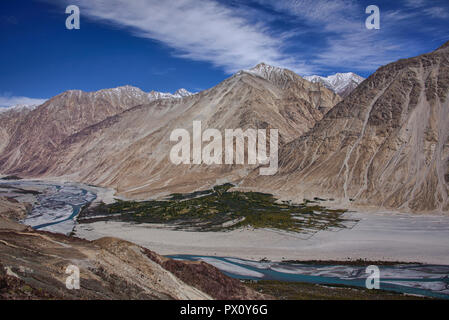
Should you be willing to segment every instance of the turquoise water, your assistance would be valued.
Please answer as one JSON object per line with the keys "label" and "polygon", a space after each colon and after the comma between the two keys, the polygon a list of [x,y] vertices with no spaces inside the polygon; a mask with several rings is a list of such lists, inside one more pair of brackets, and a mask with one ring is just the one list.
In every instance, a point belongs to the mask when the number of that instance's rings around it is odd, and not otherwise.
{"label": "turquoise water", "polygon": [[[168,257],[175,259],[195,261],[202,260],[214,265],[228,276],[239,279],[254,280],[273,280],[293,282],[301,282],[333,285],[344,285],[366,288],[366,280],[369,275],[366,271],[366,267],[346,265],[318,265],[310,264],[288,263],[259,262],[227,257],[217,257],[182,255],[173,255]],[[449,300],[449,266],[439,265],[399,264],[388,266],[378,266],[380,270],[380,289],[385,290]]]}
{"label": "turquoise water", "polygon": [[[71,215],[64,219],[52,222],[45,223],[34,226],[33,225],[33,229],[37,229],[36,230],[51,226],[53,226],[64,222],[69,220],[73,220],[77,217],[81,210],[83,206],[95,200],[96,199],[96,195],[92,194],[93,195],[88,201],[86,198],[88,191],[84,189],[78,189],[81,191],[80,198],[77,200],[81,200],[81,204],[72,204],[68,203],[65,201],[63,202],[68,204],[72,207],[72,211]],[[60,192],[61,188],[60,186],[56,186],[57,190]],[[62,201],[64,200],[60,200],[58,201]]]}
{"label": "turquoise water", "polygon": [[29,188],[39,190],[40,193],[36,195],[36,200],[31,211],[23,222],[24,224],[28,225],[37,230],[46,228],[47,231],[60,232],[58,233],[70,234],[75,226],[75,220],[83,206],[90,203],[95,200],[97,196],[92,192],[82,188],[77,185],[66,183],[57,184],[49,182],[24,180],[26,181],[18,180],[20,181],[12,181],[0,182],[0,186],[12,187],[9,193],[21,197],[21,193],[14,190],[13,188]]}

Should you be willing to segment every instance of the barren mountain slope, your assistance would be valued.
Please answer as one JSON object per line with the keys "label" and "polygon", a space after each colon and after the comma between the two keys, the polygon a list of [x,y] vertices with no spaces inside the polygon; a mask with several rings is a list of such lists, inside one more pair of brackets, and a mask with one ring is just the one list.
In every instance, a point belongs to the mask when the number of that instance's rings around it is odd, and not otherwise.
{"label": "barren mountain slope", "polygon": [[33,107],[24,106],[22,107],[17,107],[5,108],[2,111],[0,107],[0,156],[3,151],[8,145],[11,137],[14,133],[17,128],[23,121],[28,113],[32,111]]}
{"label": "barren mountain slope", "polygon": [[242,186],[251,187],[259,187],[270,186],[264,188],[286,196],[312,198],[316,196],[341,199],[346,203],[351,200],[358,204],[380,206],[419,211],[448,211],[449,159],[449,42],[434,52],[417,57],[396,62],[381,68],[364,82],[347,98],[332,109],[309,133],[285,146],[280,153],[280,169],[277,175],[268,178],[259,177],[255,171]]}
{"label": "barren mountain slope", "polygon": [[23,171],[37,173],[41,170],[40,165],[41,161],[45,161],[49,156],[66,137],[77,132],[82,129],[139,104],[148,103],[149,99],[146,93],[137,88],[126,86],[113,89],[109,89],[88,93],[80,91],[67,91],[49,100],[32,111],[16,113],[15,117],[10,110],[8,114],[0,114],[0,171]]}
{"label": "barren mountain slope", "polygon": [[281,143],[288,143],[309,130],[323,117],[323,113],[332,108],[341,99],[330,90],[306,81],[291,71],[260,64],[256,68],[238,73],[211,89],[198,94],[180,99],[157,100],[145,105],[138,106],[93,125],[62,139],[46,159],[42,159],[32,167],[22,167],[6,171],[23,176],[48,176],[57,177],[64,176],[68,179],[117,188],[120,194],[128,197],[143,198],[164,193],[187,191],[212,185],[220,181],[233,181],[245,176],[252,167],[247,165],[221,166],[191,165],[173,165],[169,159],[170,150],[175,143],[170,141],[170,134],[174,129],[183,128],[192,132],[192,121],[201,119],[203,130],[210,128],[219,129],[224,135],[224,129],[271,128],[279,129]]}

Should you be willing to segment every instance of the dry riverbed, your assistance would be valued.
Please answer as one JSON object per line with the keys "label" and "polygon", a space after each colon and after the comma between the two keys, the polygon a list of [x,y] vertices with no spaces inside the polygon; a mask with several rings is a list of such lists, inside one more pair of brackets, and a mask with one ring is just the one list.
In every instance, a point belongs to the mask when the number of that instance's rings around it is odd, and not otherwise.
{"label": "dry riverbed", "polygon": [[195,232],[172,230],[161,225],[105,221],[76,225],[76,236],[92,239],[113,235],[151,248],[164,255],[186,254],[212,256],[228,256],[253,260],[267,259],[272,261],[293,260],[351,260],[364,259],[372,261],[391,261],[414,262],[449,265],[449,241],[449,217],[434,215],[425,216],[383,212],[373,213],[353,212],[344,214],[360,221],[351,228],[334,231],[323,230],[311,236],[274,230],[246,228],[223,232]]}

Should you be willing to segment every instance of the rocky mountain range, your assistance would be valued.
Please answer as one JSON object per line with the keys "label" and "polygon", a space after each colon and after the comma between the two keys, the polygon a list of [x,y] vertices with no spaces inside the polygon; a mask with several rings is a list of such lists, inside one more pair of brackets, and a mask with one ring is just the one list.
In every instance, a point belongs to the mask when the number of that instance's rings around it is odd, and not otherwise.
{"label": "rocky mountain range", "polygon": [[[112,95],[119,93],[123,93],[129,97],[133,95],[137,98],[141,100],[142,103],[145,103],[160,99],[176,99],[190,96],[195,94],[183,88],[179,89],[173,94],[164,92],[159,92],[153,90],[147,93],[136,87],[129,86],[116,87],[118,88],[99,90],[96,95],[101,95],[105,93],[109,93]],[[6,107],[0,107],[0,114],[5,113],[11,113],[26,112],[31,111],[35,109],[41,105],[35,104],[19,104]],[[71,91],[75,92],[78,90],[73,90]]]}
{"label": "rocky mountain range", "polygon": [[336,73],[336,74],[325,77],[318,76],[316,75],[303,77],[307,80],[314,83],[319,83],[323,85],[327,88],[332,90],[342,97],[344,98],[348,96],[359,84],[365,80],[364,78],[356,74],[352,73]]}
{"label": "rocky mountain range", "polygon": [[85,92],[78,90],[67,91],[55,97],[38,107],[9,108],[0,114],[0,157],[7,161],[1,166],[2,170],[20,165],[27,165],[28,160],[47,159],[56,149],[59,144],[67,137],[78,132],[83,129],[124,111],[135,106],[149,103],[158,99],[163,95],[163,99],[174,100],[192,95],[182,88],[173,95],[154,92],[147,93],[138,88],[130,86],[117,87],[119,88],[101,90],[96,92]]}
{"label": "rocky mountain range", "polygon": [[368,206],[394,208],[407,211],[427,212],[432,211],[449,212],[449,204],[449,46],[449,42],[435,51],[413,58],[400,60],[380,68],[357,88],[344,100],[338,104],[311,130],[299,138],[285,145],[280,152],[280,169],[276,175],[269,178],[260,177],[254,172],[242,185],[255,187],[270,186],[264,189],[286,196],[311,198],[316,197],[340,199],[346,206],[352,203]]}
{"label": "rocky mountain range", "polygon": [[41,106],[25,115],[24,119],[17,123],[2,120],[5,131],[0,158],[1,173],[13,173],[25,177],[58,177],[116,188],[120,195],[132,198],[141,198],[175,192],[187,192],[223,181],[235,181],[247,175],[254,166],[221,165],[207,166],[202,165],[176,166],[169,161],[171,145],[169,139],[171,132],[177,128],[191,129],[193,120],[201,120],[204,128],[215,128],[221,131],[230,128],[279,128],[280,144],[288,143],[311,129],[341,98],[333,92],[316,84],[310,83],[291,71],[261,64],[252,69],[239,72],[211,89],[179,99],[159,99],[148,102],[144,93],[138,89],[127,87],[88,93],[70,91],[51,99]]}
{"label": "rocky mountain range", "polygon": [[[49,100],[41,106],[17,117],[0,116],[0,173],[36,178],[51,177],[115,188],[120,196],[133,199],[144,199],[176,192],[189,192],[225,182],[240,182],[240,187],[268,191],[289,199],[297,199],[318,197],[337,200],[346,205],[363,205],[417,211],[448,211],[449,156],[448,133],[448,43],[434,52],[392,63],[381,68],[359,85],[344,100],[320,81],[313,83],[288,70],[267,65],[262,63],[249,70],[242,70],[211,89],[192,95],[179,92],[172,97],[154,94],[153,97],[134,87],[124,87],[91,93],[69,91]],[[175,165],[170,162],[170,132],[179,127],[192,132],[192,121],[202,121],[203,128],[228,129],[279,129],[280,142],[279,171],[275,176],[260,177],[256,165]],[[362,79],[350,74],[326,79],[335,85],[349,82],[355,86]]]}

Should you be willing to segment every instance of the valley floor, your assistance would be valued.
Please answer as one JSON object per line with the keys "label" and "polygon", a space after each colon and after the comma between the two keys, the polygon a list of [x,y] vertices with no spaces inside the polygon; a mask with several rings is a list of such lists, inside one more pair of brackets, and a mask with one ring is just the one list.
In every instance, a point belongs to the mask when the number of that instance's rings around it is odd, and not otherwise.
{"label": "valley floor", "polygon": [[338,261],[364,259],[371,261],[394,261],[449,265],[449,217],[433,215],[415,215],[386,212],[371,213],[353,212],[345,216],[361,220],[350,229],[342,229],[338,231],[321,231],[311,236],[264,229],[240,229],[227,232],[195,232],[172,230],[160,226],[109,221],[77,225],[75,234],[79,237],[91,240],[107,236],[115,236],[152,249],[163,255],[174,255],[179,254],[211,256],[226,256],[252,260],[260,260],[265,258],[272,261],[293,260],[333,260]]}
{"label": "valley floor", "polygon": [[[314,233],[317,228],[305,229],[303,234],[269,229],[256,229],[244,227],[230,231],[180,231],[174,224],[168,225],[103,220],[86,214],[75,224],[72,217],[76,212],[74,207],[68,219],[65,214],[65,205],[70,204],[77,208],[84,205],[86,197],[97,203],[113,201],[113,190],[78,184],[35,181],[7,181],[0,184],[3,197],[15,205],[23,201],[35,203],[26,221],[38,216],[37,229],[56,232],[67,222],[76,226],[72,234],[84,239],[95,240],[105,237],[113,237],[127,240],[177,260],[203,261],[238,279],[257,279],[266,292],[279,291],[282,286],[286,291],[276,298],[293,295],[306,284],[265,283],[264,280],[323,283],[363,287],[366,275],[364,267],[368,264],[378,264],[386,281],[382,282],[383,289],[447,299],[447,273],[449,245],[447,241],[449,234],[449,217],[440,215],[417,215],[388,212],[342,212],[346,227],[325,229]],[[352,298],[352,289],[323,288],[311,286],[310,297],[324,298],[336,295],[341,298]],[[2,253],[10,267],[20,262],[3,249]],[[289,264],[275,263],[286,260],[310,261],[309,264]],[[4,237],[11,237],[10,230],[18,227],[6,224]],[[397,262],[418,262],[424,265],[404,265]],[[380,298],[383,293],[370,295],[365,298]],[[26,214],[26,209],[16,220],[23,219]],[[22,237],[13,236],[12,240],[23,241]],[[389,262],[395,262],[394,266],[388,267]],[[355,296],[362,294],[359,288]],[[102,239],[92,243],[102,243]],[[88,196],[91,192],[95,197]]]}

